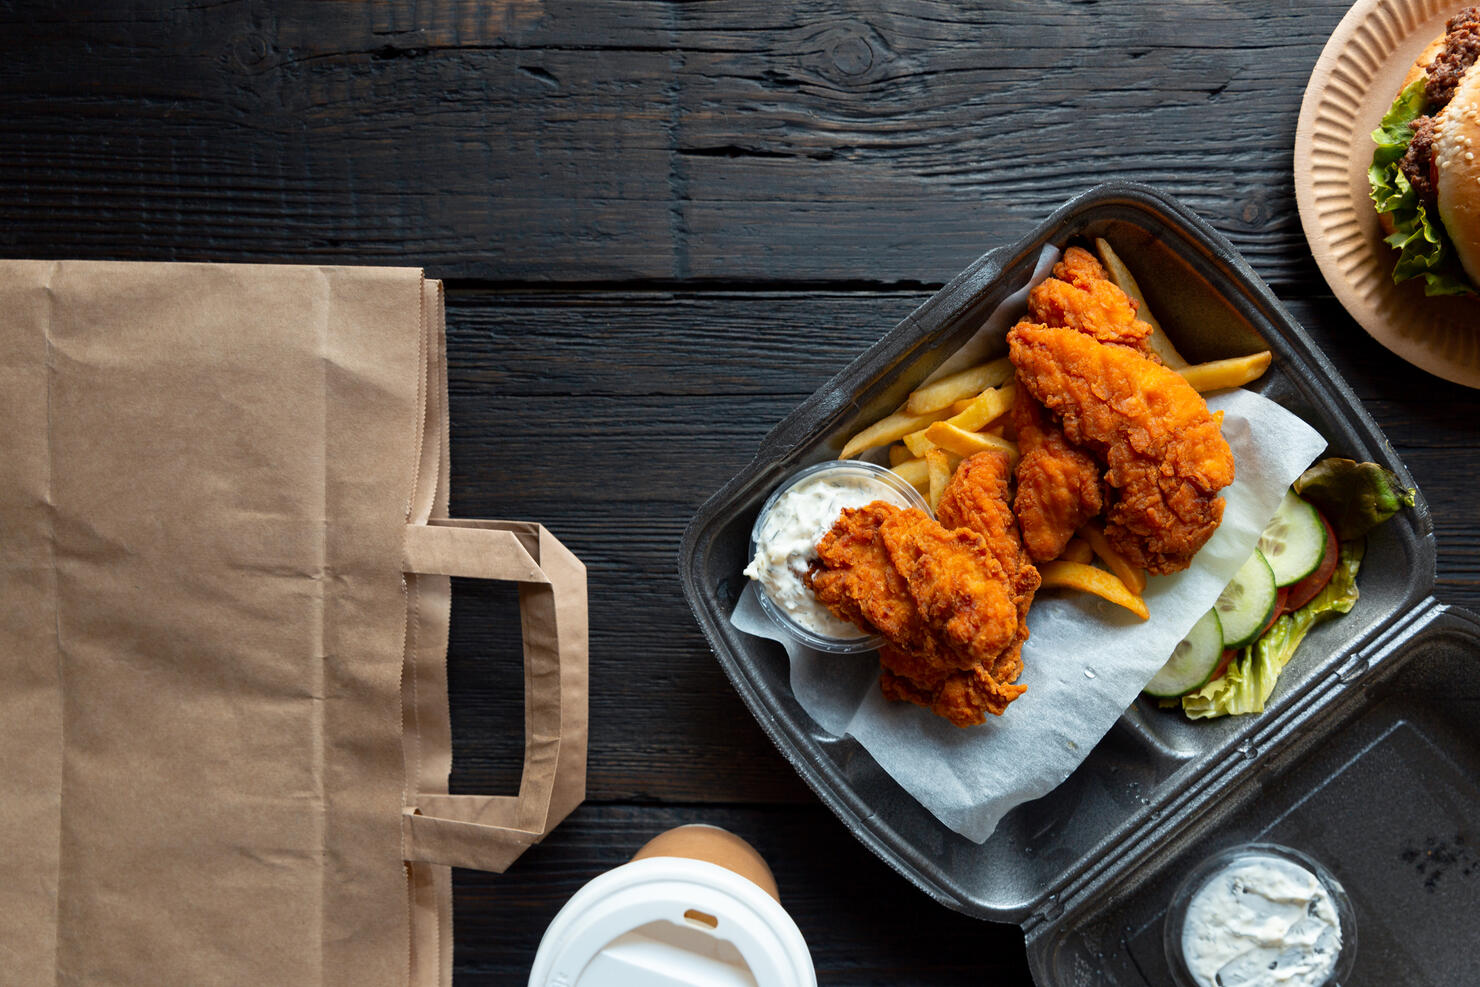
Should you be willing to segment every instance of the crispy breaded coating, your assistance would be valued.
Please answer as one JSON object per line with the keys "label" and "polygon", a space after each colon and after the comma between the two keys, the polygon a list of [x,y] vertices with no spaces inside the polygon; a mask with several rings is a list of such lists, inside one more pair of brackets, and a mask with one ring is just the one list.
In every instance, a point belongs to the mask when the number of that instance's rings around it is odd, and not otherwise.
{"label": "crispy breaded coating", "polygon": [[1045,415],[1043,408],[1027,387],[1019,386],[1012,413],[1020,456],[1016,469],[1017,489],[1013,506],[1027,550],[1035,562],[1047,562],[1058,558],[1075,532],[1103,509],[1102,469],[1090,454],[1070,444],[1057,424]]}
{"label": "crispy breaded coating", "polygon": [[887,697],[918,702],[963,727],[983,722],[987,713],[1000,714],[1024,689],[1011,683],[1021,671],[1021,646],[1027,635],[1024,621],[1039,575],[1022,551],[1006,500],[1007,457],[999,453],[986,453],[961,464],[946,491],[964,524],[949,529],[922,512],[877,502],[860,509],[846,510],[818,545],[819,559],[807,576],[808,586],[833,613],[889,640],[881,652],[881,687]]}
{"label": "crispy breaded coating", "polygon": [[1107,515],[1106,536],[1131,563],[1161,574],[1184,569],[1220,523],[1224,502],[1216,493],[1234,480],[1234,460],[1217,418],[1208,411],[1205,401],[1180,375],[1124,347],[1104,344],[1078,331],[1022,322],[1008,334],[1010,353],[1021,384],[1060,420],[1066,438],[1107,464],[1106,480],[1115,493]]}
{"label": "crispy breaded coating", "polygon": [[1111,281],[1102,265],[1087,251],[1079,247],[1070,247],[1053,269],[1053,276],[1039,283],[1029,292],[1029,311],[1033,321],[1050,326],[1074,329],[1100,341],[1130,347],[1144,353],[1150,353],[1146,339],[1153,331],[1151,325],[1136,318],[1137,303]]}
{"label": "crispy breaded coating", "polygon": [[1008,644],[1015,632],[1017,610],[1008,575],[982,536],[966,528],[949,530],[919,511],[904,511],[886,520],[880,528],[892,565],[903,577],[923,619],[933,633],[948,649],[976,656],[995,655]]}

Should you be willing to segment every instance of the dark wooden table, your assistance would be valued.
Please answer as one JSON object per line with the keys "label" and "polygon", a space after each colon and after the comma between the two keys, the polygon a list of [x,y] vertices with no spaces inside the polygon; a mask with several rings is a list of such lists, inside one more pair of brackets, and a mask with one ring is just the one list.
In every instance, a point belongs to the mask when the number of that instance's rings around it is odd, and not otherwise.
{"label": "dark wooden table", "polygon": [[[522,983],[543,929],[569,895],[668,826],[697,820],[725,826],[751,840],[769,860],[827,984],[1029,984],[1019,930],[976,922],[936,905],[863,849],[797,779],[740,704],[690,617],[675,574],[678,538],[695,507],[748,460],[765,431],[807,394],[981,252],[1015,239],[1069,197],[1106,178],[1150,182],[1188,203],[1234,242],[1323,347],[1376,417],[1424,490],[1438,523],[1440,598],[1480,607],[1480,529],[1475,520],[1479,395],[1409,368],[1372,342],[1331,298],[1300,233],[1292,185],[1293,130],[1306,78],[1347,2],[1035,0],[989,2],[615,3],[139,0],[124,4],[0,4],[0,253],[17,257],[415,264],[448,282],[455,514],[541,520],[587,562],[592,599],[590,768],[587,803],[505,875],[459,874],[456,905],[459,984]],[[459,586],[451,660],[459,791],[505,792],[517,783],[522,728],[517,629],[501,591]]]}

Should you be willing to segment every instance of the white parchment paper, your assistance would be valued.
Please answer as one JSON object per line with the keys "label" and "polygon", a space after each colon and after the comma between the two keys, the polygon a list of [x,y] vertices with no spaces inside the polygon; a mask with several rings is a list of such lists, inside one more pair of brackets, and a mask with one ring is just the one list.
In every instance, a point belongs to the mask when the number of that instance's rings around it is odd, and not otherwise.
{"label": "white parchment paper", "polygon": [[875,655],[830,655],[795,645],[760,609],[753,585],[746,589],[730,619],[739,630],[782,642],[791,657],[791,685],[799,702],[821,727],[836,735],[852,734],[888,773],[947,826],[975,842],[986,841],[1006,812],[1055,788],[1076,768],[1159,668],[1249,555],[1289,485],[1324,448],[1326,440],[1296,416],[1250,391],[1232,390],[1208,396],[1209,409],[1226,413],[1222,429],[1235,455],[1236,481],[1223,492],[1227,507],[1218,530],[1183,573],[1150,578],[1144,597],[1152,618],[1143,623],[1121,608],[1084,593],[1044,591],[1034,601],[1028,620],[1030,635],[1023,651],[1025,693],[1002,716],[977,727],[959,728],[921,708],[885,701],[878,687],[878,664]]}

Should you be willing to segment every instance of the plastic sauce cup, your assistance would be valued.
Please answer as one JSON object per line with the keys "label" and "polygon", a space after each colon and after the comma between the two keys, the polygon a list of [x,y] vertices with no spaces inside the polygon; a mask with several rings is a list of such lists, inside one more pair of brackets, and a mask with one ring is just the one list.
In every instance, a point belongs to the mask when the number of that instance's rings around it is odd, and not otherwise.
{"label": "plastic sauce cup", "polygon": [[[848,478],[872,488],[874,497],[904,507],[915,508],[928,515],[932,514],[928,503],[913,486],[897,474],[882,466],[862,460],[832,460],[812,465],[791,476],[776,488],[764,503],[752,527],[748,558],[754,558],[765,523],[772,509],[786,493],[810,480],[835,476]],[[783,632],[798,643],[815,650],[834,653],[856,653],[875,650],[884,642],[878,635],[859,633],[845,637],[827,636],[802,625],[777,604],[763,585],[757,585],[757,597],[761,608]],[[817,532],[818,541],[828,532],[825,528]]]}
{"label": "plastic sauce cup", "polygon": [[592,880],[573,896],[551,923],[538,949],[529,981],[532,987],[816,987],[815,972],[804,939],[792,918],[779,903],[775,881],[761,856],[741,838],[714,826],[690,825],[663,833],[638,851],[633,860]]}
{"label": "plastic sauce cup", "polygon": [[[1223,875],[1243,866],[1270,862],[1293,867],[1311,877],[1330,900],[1341,942],[1328,971],[1319,981],[1292,977],[1290,972],[1242,972],[1228,982],[1261,987],[1266,984],[1287,983],[1323,987],[1344,983],[1354,963],[1357,944],[1357,929],[1353,907],[1341,884],[1321,863],[1299,850],[1273,843],[1248,843],[1225,848],[1202,862],[1190,872],[1173,895],[1164,923],[1164,950],[1176,987],[1205,987],[1210,981],[1193,975],[1185,949],[1185,938],[1189,931],[1190,911],[1195,899]],[[1273,935],[1277,927],[1270,925],[1262,929],[1261,936]],[[1259,946],[1268,947],[1269,943],[1260,941]]]}

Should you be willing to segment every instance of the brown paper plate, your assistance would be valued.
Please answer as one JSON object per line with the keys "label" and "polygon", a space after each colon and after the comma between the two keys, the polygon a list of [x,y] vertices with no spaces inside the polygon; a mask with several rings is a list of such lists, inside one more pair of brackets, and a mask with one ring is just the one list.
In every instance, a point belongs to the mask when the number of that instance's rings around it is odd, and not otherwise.
{"label": "brown paper plate", "polygon": [[1406,361],[1433,374],[1469,387],[1480,388],[1480,300],[1466,297],[1427,298],[1417,280],[1394,286],[1390,276],[1396,253],[1384,243],[1369,196],[1367,173],[1373,147],[1370,135],[1388,109],[1407,70],[1422,49],[1444,30],[1446,20],[1465,4],[1451,0],[1359,0],[1342,20],[1317,61],[1306,91],[1296,131],[1294,182],[1301,221],[1316,262],[1337,299],[1374,339]]}

